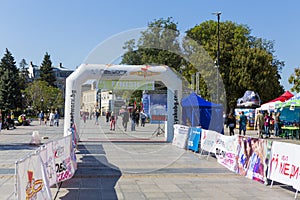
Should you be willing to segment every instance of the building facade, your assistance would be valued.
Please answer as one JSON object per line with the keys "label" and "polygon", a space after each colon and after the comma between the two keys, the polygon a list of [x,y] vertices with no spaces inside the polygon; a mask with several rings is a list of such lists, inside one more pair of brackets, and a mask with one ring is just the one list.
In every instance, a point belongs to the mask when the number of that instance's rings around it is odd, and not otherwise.
{"label": "building facade", "polygon": [[[62,63],[61,63],[57,66],[53,66],[53,73],[56,79],[55,85],[63,92],[63,96],[65,96],[66,78],[75,70],[72,70],[62,66]],[[30,83],[31,82],[39,78],[40,78],[40,66],[34,65],[31,61],[28,67],[28,69],[29,75],[28,73],[29,79]]]}

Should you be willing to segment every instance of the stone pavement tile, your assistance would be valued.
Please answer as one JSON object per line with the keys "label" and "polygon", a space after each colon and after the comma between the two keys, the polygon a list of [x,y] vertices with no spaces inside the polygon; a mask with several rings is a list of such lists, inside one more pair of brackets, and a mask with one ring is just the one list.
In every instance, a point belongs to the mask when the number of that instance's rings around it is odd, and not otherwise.
{"label": "stone pavement tile", "polygon": [[161,191],[166,192],[177,192],[181,191],[181,189],[175,185],[171,184],[164,184],[166,185],[160,184],[159,187]]}
{"label": "stone pavement tile", "polygon": [[157,192],[153,191],[150,192],[146,191],[148,192],[143,192],[144,196],[145,194],[146,199],[167,199],[167,195],[164,193],[160,191],[155,191]]}
{"label": "stone pavement tile", "polygon": [[79,190],[78,199],[82,200],[86,199],[93,200],[106,199],[105,197],[104,199],[100,190],[96,188],[94,189],[86,189],[80,188]]}
{"label": "stone pavement tile", "polygon": [[126,200],[149,200],[144,196],[145,195],[139,192],[126,192],[128,193],[123,193],[123,199]]}
{"label": "stone pavement tile", "polygon": [[186,194],[182,192],[178,192],[172,191],[173,192],[168,192],[167,195],[168,198],[174,200],[178,200],[189,199],[189,196]]}
{"label": "stone pavement tile", "polygon": [[140,191],[145,193],[146,192],[150,192],[148,193],[160,191],[160,188],[155,184],[141,184],[143,185],[139,185]]}
{"label": "stone pavement tile", "polygon": [[[116,191],[113,187],[112,189],[103,189],[99,190],[101,191],[101,196],[103,200],[114,200],[118,199]],[[88,199],[87,197],[86,199]]]}
{"label": "stone pavement tile", "polygon": [[100,188],[100,180],[96,178],[81,178],[80,187],[80,188],[84,188],[82,189],[87,188],[92,189],[96,188],[96,189]]}
{"label": "stone pavement tile", "polygon": [[140,191],[140,190],[139,186],[133,183],[131,184],[123,184],[123,183],[119,186],[122,191],[127,192],[136,192]]}

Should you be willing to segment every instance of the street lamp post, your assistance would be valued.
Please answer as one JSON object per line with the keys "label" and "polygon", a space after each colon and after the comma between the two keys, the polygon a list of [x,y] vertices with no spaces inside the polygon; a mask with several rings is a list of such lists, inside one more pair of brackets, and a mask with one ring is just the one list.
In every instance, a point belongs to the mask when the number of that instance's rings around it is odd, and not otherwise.
{"label": "street lamp post", "polygon": [[43,107],[44,100],[42,96],[41,101],[41,109],[43,112],[43,108],[44,106]]}
{"label": "street lamp post", "polygon": [[217,24],[218,22],[217,29],[217,38],[218,36],[217,43],[217,59],[216,63],[217,71],[217,103],[219,103],[219,74],[218,74],[220,63],[220,18],[221,12],[214,12],[216,13],[212,13],[212,14],[217,16]]}
{"label": "street lamp post", "polygon": [[25,95],[23,94],[20,96],[22,97],[21,102],[21,109],[23,113],[24,111],[24,101]]}

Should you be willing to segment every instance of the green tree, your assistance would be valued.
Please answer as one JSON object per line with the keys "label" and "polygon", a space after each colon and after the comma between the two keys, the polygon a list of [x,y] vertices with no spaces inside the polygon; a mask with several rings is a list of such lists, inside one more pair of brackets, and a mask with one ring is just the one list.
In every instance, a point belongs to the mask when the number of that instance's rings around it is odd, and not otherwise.
{"label": "green tree", "polygon": [[52,62],[50,58],[50,55],[46,52],[45,56],[44,57],[43,61],[40,67],[40,79],[46,81],[49,85],[54,86],[55,86],[56,79],[53,72]]}
{"label": "green tree", "polygon": [[22,59],[20,63],[19,64],[19,78],[20,78],[19,82],[19,86],[20,90],[24,90],[26,87],[28,82],[29,76],[28,68],[27,65],[28,65],[25,59]]}
{"label": "green tree", "polygon": [[292,92],[298,92],[296,93],[300,92],[300,68],[295,68],[294,71],[293,75],[292,73],[288,80],[289,83],[294,85],[293,86],[291,89]]}
{"label": "green tree", "polygon": [[21,106],[21,95],[19,85],[18,83],[19,79],[18,75],[19,73],[18,69],[17,69],[15,60],[11,53],[7,48],[3,57],[0,62],[0,107],[2,111],[3,109],[5,113],[7,113],[12,110],[14,110]]}
{"label": "green tree", "polygon": [[[220,61],[219,70],[220,76],[225,86],[225,92],[223,98],[227,100],[227,109],[234,108],[236,105],[237,98],[242,97],[246,90],[253,90],[259,93],[262,100],[266,102],[278,96],[283,93],[283,87],[279,84],[280,77],[279,73],[284,65],[284,62],[278,60],[274,55],[274,42],[251,36],[251,31],[246,25],[239,25],[230,21],[220,22]],[[213,60],[216,60],[217,52],[217,22],[213,21],[206,21],[190,29],[186,32],[188,37],[198,42],[208,53]]]}
{"label": "green tree", "polygon": [[46,112],[49,110],[49,111],[53,109],[59,109],[63,108],[64,101],[62,91],[61,91],[57,88],[50,85],[45,81],[40,80],[36,80],[35,82],[29,83],[27,88],[23,91],[22,91],[25,95],[27,103],[36,111],[43,110]]}
{"label": "green tree", "polygon": [[[124,64],[139,65],[143,64],[148,65],[166,65],[178,71],[184,61],[181,56],[180,45],[178,41],[179,31],[175,22],[170,18],[166,19],[159,19],[149,23],[147,29],[141,32],[141,37],[136,42],[134,39],[126,42],[123,48],[128,51],[123,55],[121,63]],[[141,98],[141,92],[134,92],[130,99]]]}

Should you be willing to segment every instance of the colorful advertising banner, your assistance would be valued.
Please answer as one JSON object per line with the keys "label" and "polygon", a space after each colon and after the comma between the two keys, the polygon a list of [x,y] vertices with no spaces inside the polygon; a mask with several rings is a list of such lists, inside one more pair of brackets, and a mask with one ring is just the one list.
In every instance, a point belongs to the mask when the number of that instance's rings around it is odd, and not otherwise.
{"label": "colorful advertising banner", "polygon": [[39,154],[32,154],[31,156],[22,161],[18,162],[17,173],[17,192],[18,200],[35,200],[39,199],[44,200],[51,200],[52,198],[50,188],[47,182],[47,176],[45,171],[44,170],[42,159],[40,158]]}
{"label": "colorful advertising banner", "polygon": [[234,172],[236,171],[236,165],[237,165],[236,161],[237,153],[238,139],[238,135],[231,136],[227,136],[223,135],[220,134],[220,136],[217,140],[215,145],[217,161],[222,165],[231,171]]}
{"label": "colorful advertising banner", "polygon": [[188,150],[192,150],[196,152],[199,152],[200,141],[201,137],[201,128],[193,127],[192,126],[189,130],[188,135]]}
{"label": "colorful advertising banner", "polygon": [[55,162],[55,166],[57,178],[57,182],[61,182],[71,178],[74,174],[75,170],[71,156],[71,149],[73,149],[71,142],[71,135],[70,135],[58,140],[53,142],[53,150]]}
{"label": "colorful advertising banner", "polygon": [[143,94],[142,101],[144,113],[148,115],[146,116],[150,116],[150,95],[148,94]]}
{"label": "colorful advertising banner", "polygon": [[154,81],[147,81],[129,80],[100,80],[98,84],[98,88],[104,89],[117,90],[154,90]]}
{"label": "colorful advertising banner", "polygon": [[237,173],[250,179],[255,180],[261,183],[265,183],[266,179],[267,166],[269,159],[269,157],[268,157],[271,145],[267,140],[255,138],[245,137],[239,136],[238,140],[237,153],[237,160],[236,173]]}
{"label": "colorful advertising banner", "polygon": [[187,144],[187,140],[189,128],[188,126],[180,125],[177,124],[173,126],[174,128],[174,135],[172,144],[180,148],[186,149]]}

